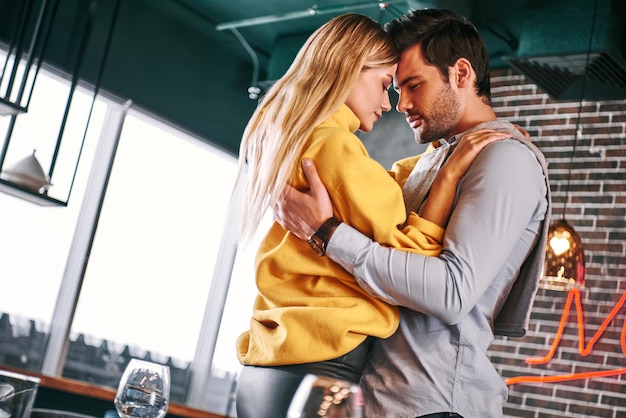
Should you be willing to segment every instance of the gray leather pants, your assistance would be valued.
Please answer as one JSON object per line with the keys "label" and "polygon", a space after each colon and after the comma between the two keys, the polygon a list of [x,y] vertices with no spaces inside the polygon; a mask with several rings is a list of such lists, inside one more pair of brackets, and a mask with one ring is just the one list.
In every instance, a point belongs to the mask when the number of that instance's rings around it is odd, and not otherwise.
{"label": "gray leather pants", "polygon": [[367,356],[370,350],[373,337],[370,337],[352,351],[335,359],[320,362],[283,366],[268,367],[250,366],[244,366],[238,381],[236,397],[237,418],[281,418],[286,416],[291,401],[300,383],[306,374],[313,374],[327,376],[358,383],[367,360]]}

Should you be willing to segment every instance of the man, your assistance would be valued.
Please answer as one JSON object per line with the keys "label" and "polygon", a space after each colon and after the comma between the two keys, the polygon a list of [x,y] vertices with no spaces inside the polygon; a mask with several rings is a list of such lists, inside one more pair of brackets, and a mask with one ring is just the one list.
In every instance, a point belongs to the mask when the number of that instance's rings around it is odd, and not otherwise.
{"label": "man", "polygon": [[446,140],[443,147],[430,147],[425,156],[408,158],[395,164],[396,177],[403,188],[407,209],[417,211],[427,196],[429,181],[454,145],[466,134],[482,127],[509,131],[512,138],[486,146],[459,183],[454,209],[447,226],[442,255],[429,257],[380,246],[346,224],[324,221],[333,216],[331,202],[312,165],[303,163],[311,188],[308,193],[291,192],[276,208],[275,218],[300,238],[308,238],[324,248],[327,255],[355,276],[360,285],[379,298],[401,306],[401,325],[391,338],[377,341],[370,355],[362,382],[367,417],[500,417],[508,389],[487,357],[487,350],[495,334],[524,336],[543,260],[550,204],[549,187],[545,162],[540,152],[508,122],[497,121],[490,103],[488,55],[476,29],[462,17],[447,11],[429,9],[415,11],[388,24],[386,28],[396,41],[401,53],[394,84],[399,96],[397,110],[405,114],[418,142],[435,144],[441,137]]}

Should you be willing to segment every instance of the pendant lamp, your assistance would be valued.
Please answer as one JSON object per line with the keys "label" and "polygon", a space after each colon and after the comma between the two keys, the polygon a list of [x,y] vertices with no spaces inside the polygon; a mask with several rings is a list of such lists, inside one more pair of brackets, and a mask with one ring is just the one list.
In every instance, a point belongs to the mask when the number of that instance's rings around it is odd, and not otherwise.
{"label": "pendant lamp", "polygon": [[[21,35],[19,48],[9,48],[8,60],[12,62],[20,61],[9,54],[14,49],[20,51],[24,49],[23,43],[30,46],[27,63],[18,66],[27,68],[26,75],[19,80],[33,80],[28,89],[20,85],[16,94],[9,93],[5,95],[23,101],[10,104],[0,100],[0,115],[11,117],[4,131],[4,143],[0,143],[0,191],[42,206],[67,206],[74,184],[79,163],[105,67],[113,35],[121,0],[114,3],[101,0],[81,0],[76,10],[75,25],[81,36],[69,39],[67,45],[59,45],[56,35],[69,31],[64,25],[62,6],[68,8],[67,4],[61,0],[11,0],[10,4],[22,3],[15,33]],[[46,58],[53,62],[47,47],[54,46],[59,50],[72,49],[76,45],[76,54],[68,54],[67,65],[71,78],[67,93],[54,90],[54,94],[48,93],[41,85],[42,77],[36,77]],[[92,94],[87,96],[87,101],[75,94],[81,81],[86,82],[83,66],[89,60],[96,69],[89,74],[95,79]],[[101,48],[97,40],[92,43],[92,34],[97,18],[109,23],[104,44]],[[22,143],[27,140],[37,144],[39,159],[33,154],[19,159],[23,147],[11,145]],[[32,94],[53,103],[44,111],[36,112],[34,103],[28,108]],[[4,71],[0,77],[0,87],[15,85],[12,75]],[[87,54],[89,48],[100,64],[94,64],[94,58]],[[8,6],[3,4],[0,10],[5,11]],[[40,121],[44,128],[36,129]],[[18,161],[11,165],[10,160]]]}
{"label": "pendant lamp", "polygon": [[539,284],[541,288],[552,290],[567,291],[574,287],[585,288],[585,261],[583,245],[580,237],[571,225],[565,220],[565,208],[569,200],[569,196],[572,166],[580,131],[580,121],[587,77],[587,69],[589,62],[596,16],[597,0],[596,0],[590,29],[585,68],[582,79],[573,146],[569,164],[568,175],[561,219],[553,223],[548,230],[548,242],[543,273]]}
{"label": "pendant lamp", "polygon": [[568,291],[573,287],[584,288],[585,284],[585,263],[583,246],[579,236],[571,225],[563,218],[550,225],[548,233],[548,243],[544,268],[544,273],[539,285],[545,289],[553,290]]}

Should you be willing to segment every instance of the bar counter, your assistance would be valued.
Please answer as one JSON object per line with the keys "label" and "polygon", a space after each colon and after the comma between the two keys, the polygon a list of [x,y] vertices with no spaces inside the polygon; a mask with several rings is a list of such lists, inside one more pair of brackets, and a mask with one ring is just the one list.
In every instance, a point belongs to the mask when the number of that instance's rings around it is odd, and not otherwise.
{"label": "bar counter", "polygon": [[[33,407],[63,410],[90,415],[103,418],[106,411],[115,410],[113,403],[115,395],[115,389],[103,386],[61,377],[48,376],[12,367],[1,366],[0,369],[35,377],[41,379]],[[225,418],[224,416],[170,402],[166,417],[195,418]]]}

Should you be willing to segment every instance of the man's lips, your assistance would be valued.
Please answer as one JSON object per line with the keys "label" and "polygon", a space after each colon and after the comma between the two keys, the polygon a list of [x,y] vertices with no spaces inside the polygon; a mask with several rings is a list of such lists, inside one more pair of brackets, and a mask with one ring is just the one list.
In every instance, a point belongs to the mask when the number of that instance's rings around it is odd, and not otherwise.
{"label": "man's lips", "polygon": [[407,121],[412,128],[415,129],[421,126],[422,120],[422,118],[418,115],[407,115]]}

